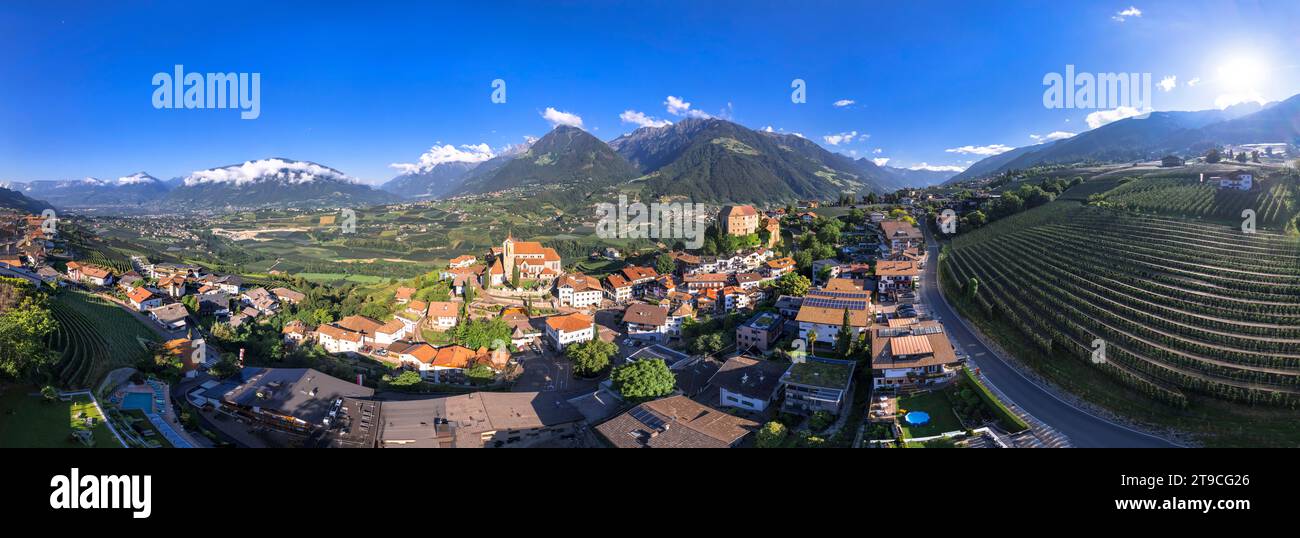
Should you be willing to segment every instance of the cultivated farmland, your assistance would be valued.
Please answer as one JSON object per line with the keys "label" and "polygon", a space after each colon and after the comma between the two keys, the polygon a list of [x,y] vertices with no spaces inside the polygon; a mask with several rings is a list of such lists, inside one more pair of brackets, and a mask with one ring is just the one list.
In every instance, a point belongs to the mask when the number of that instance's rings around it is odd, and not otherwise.
{"label": "cultivated farmland", "polygon": [[[979,282],[974,302],[986,317],[1010,322],[1047,355],[1063,352],[1150,397],[1176,407],[1186,407],[1189,395],[1294,408],[1300,407],[1300,243],[1293,237],[1262,230],[1250,235],[1232,226],[1055,202],[955,239],[941,266],[951,294],[962,293],[972,276]],[[1105,342],[1105,362],[1093,362],[1094,341]],[[1206,209],[1193,214],[1218,216],[1214,206],[1194,205]],[[1233,204],[1221,211],[1240,211],[1240,205]],[[1197,205],[1204,196],[1185,201]]]}

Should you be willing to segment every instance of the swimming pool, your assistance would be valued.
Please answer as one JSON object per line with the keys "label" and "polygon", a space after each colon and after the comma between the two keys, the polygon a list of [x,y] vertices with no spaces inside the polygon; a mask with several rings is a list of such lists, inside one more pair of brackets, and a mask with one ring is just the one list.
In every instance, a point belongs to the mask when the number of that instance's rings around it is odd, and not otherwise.
{"label": "swimming pool", "polygon": [[921,411],[913,411],[907,413],[904,418],[907,423],[913,425],[921,425],[929,422],[930,416],[927,412]]}
{"label": "swimming pool", "polygon": [[120,407],[123,409],[139,409],[148,412],[153,412],[152,398],[150,393],[145,393],[131,392],[124,396]]}

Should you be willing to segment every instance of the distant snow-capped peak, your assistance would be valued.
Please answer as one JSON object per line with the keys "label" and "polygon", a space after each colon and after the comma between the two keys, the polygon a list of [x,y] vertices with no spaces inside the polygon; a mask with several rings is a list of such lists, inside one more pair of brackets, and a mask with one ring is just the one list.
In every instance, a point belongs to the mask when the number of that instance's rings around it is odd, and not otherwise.
{"label": "distant snow-capped peak", "polygon": [[197,171],[186,177],[182,183],[186,186],[194,186],[204,184],[222,184],[241,186],[267,181],[278,181],[288,184],[306,184],[317,180],[340,181],[357,184],[357,180],[337,170],[311,162],[289,160],[277,158],[269,158],[205,170]]}

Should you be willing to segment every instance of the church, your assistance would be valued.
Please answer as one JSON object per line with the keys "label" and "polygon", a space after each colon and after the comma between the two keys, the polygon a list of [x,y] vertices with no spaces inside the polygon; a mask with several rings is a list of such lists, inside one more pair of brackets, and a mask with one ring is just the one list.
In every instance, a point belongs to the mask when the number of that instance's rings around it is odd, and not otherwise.
{"label": "church", "polygon": [[490,254],[491,262],[488,277],[492,286],[501,286],[509,284],[512,280],[516,266],[519,271],[521,281],[529,279],[549,284],[562,273],[561,258],[553,248],[545,247],[539,242],[517,241],[509,234],[500,247],[493,247]]}

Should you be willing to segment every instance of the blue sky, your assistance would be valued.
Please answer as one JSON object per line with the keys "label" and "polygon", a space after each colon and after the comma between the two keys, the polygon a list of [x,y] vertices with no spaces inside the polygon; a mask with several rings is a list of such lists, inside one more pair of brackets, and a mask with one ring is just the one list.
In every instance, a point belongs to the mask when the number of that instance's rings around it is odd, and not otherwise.
{"label": "blue sky", "polygon": [[[899,166],[965,166],[1000,148],[1035,144],[1034,135],[1083,132],[1098,110],[1048,109],[1042,105],[1043,76],[1072,64],[1087,72],[1150,72],[1155,81],[1176,77],[1168,92],[1156,86],[1151,101],[1155,110],[1204,109],[1242,98],[1279,100],[1300,92],[1300,4],[1285,1],[963,2],[748,2],[439,3],[277,7],[261,2],[222,2],[194,10],[179,3],[32,2],[0,13],[0,180],[114,178],[142,170],[164,179],[197,170],[272,156],[315,161],[374,184],[395,176],[391,163],[412,163],[436,144],[486,144],[494,150],[548,132],[547,107],[579,116],[585,129],[606,141],[637,127],[619,118],[628,109],[659,120],[679,121],[688,112],[667,110],[667,96],[683,99],[692,109],[750,126],[799,133],[836,152],[882,159]],[[243,121],[236,110],[155,110],[151,78],[180,64],[192,72],[261,72],[261,117]],[[791,103],[791,80],[807,82],[807,103]],[[491,80],[506,80],[507,102],[491,103]]]}

